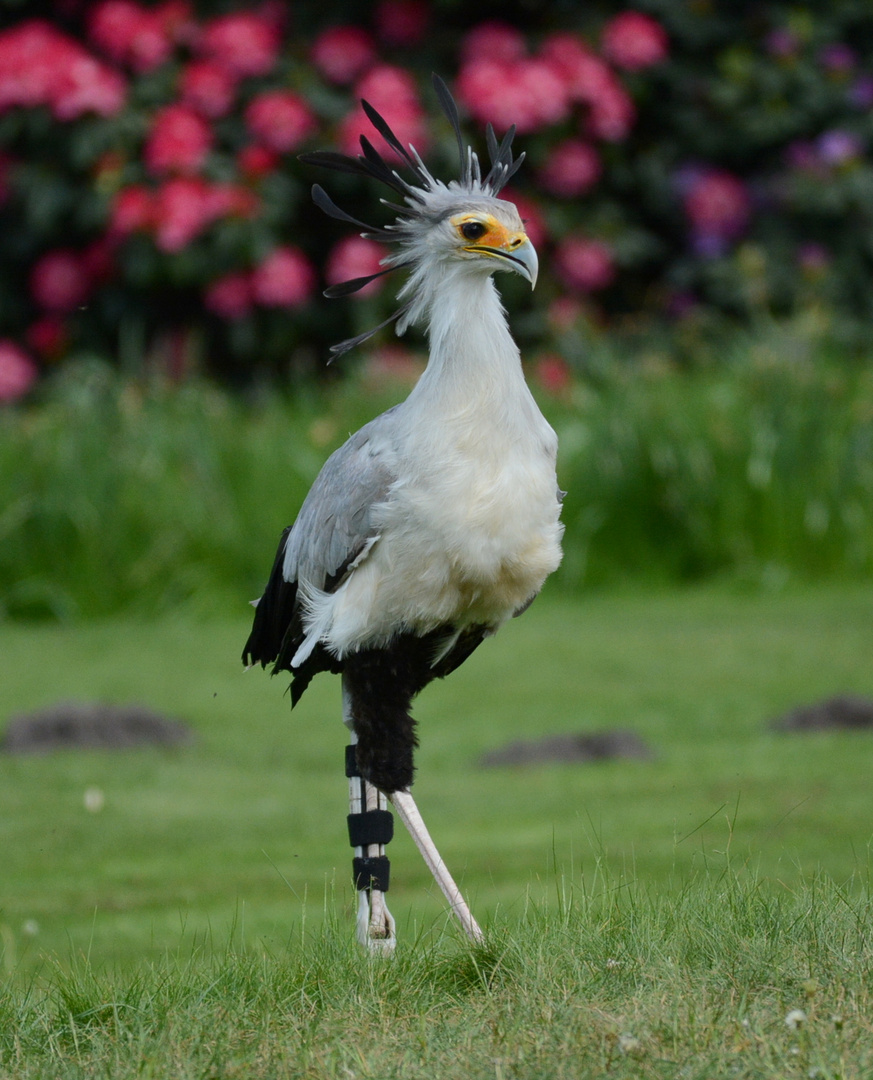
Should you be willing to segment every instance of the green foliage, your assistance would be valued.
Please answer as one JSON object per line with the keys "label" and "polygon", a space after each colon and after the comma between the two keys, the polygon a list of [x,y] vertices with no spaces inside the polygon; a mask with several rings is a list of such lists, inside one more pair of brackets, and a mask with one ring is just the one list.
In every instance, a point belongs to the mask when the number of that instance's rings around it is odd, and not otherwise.
{"label": "green foliage", "polygon": [[[873,382],[868,371],[825,362],[823,356],[784,360],[798,349],[792,338],[735,342],[718,364],[680,375],[665,354],[651,348],[636,366],[621,364],[609,342],[583,342],[569,335],[564,347],[586,357],[589,377],[542,401],[560,439],[559,478],[565,490],[565,560],[558,579],[567,588],[624,581],[686,581],[721,575],[765,585],[829,576],[866,577],[873,568]],[[0,413],[0,485],[6,494],[0,518],[0,603],[8,616],[67,618],[125,611],[155,613],[189,601],[216,612],[260,594],[281,529],[291,523],[317,471],[335,445],[407,390],[399,383],[371,390],[365,377],[345,383],[334,393],[301,390],[293,399],[270,389],[243,400],[196,379],[179,386],[160,379],[122,379],[100,364],[72,367],[35,403]]]}
{"label": "green foliage", "polygon": [[807,341],[785,329],[772,328],[749,339],[724,339],[715,364],[682,376],[670,367],[670,351],[650,347],[638,365],[623,365],[612,342],[593,348],[571,334],[564,339],[568,354],[587,357],[588,377],[571,399],[571,408],[554,416],[562,449],[561,483],[568,489],[564,515],[568,530],[564,574],[568,581],[597,583],[639,577],[678,581],[724,574],[774,586],[794,576],[867,575],[873,567],[870,496],[873,485],[873,382],[868,371],[830,364],[821,349],[810,355]]}

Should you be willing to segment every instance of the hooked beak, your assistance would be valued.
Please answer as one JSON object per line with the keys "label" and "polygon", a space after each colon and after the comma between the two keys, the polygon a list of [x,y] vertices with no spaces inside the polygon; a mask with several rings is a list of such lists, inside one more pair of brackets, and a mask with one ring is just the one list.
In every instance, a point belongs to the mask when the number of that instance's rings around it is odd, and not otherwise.
{"label": "hooked beak", "polygon": [[529,280],[532,290],[535,286],[538,274],[538,259],[535,249],[530,241],[524,233],[517,233],[498,246],[484,245],[467,245],[464,250],[494,257],[500,260],[504,264],[499,269],[512,270]]}
{"label": "hooked beak", "polygon": [[538,258],[533,244],[525,237],[524,242],[510,252],[503,253],[510,261],[510,267],[523,276],[530,282],[532,291],[535,287],[538,275]]}

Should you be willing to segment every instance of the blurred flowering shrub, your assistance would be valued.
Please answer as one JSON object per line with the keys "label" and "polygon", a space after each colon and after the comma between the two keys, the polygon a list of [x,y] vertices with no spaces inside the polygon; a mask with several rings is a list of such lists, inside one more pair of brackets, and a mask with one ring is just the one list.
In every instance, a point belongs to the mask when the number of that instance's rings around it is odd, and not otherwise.
{"label": "blurred flowering shrub", "polygon": [[[326,284],[374,272],[382,252],[313,210],[308,193],[315,172],[296,161],[298,151],[318,146],[355,153],[362,132],[379,142],[358,103],[364,96],[447,177],[455,174],[453,137],[435,107],[428,76],[436,69],[450,80],[473,136],[490,120],[500,132],[515,123],[528,161],[511,190],[542,253],[542,286],[519,330],[541,349],[541,369],[556,383],[555,348],[570,324],[686,320],[714,310],[745,319],[816,305],[834,313],[833,327],[846,335],[873,317],[873,163],[873,7],[837,0],[820,10],[779,0],[764,7],[709,0],[681,6],[666,0],[578,5],[503,3],[499,22],[449,0],[346,1],[319,14],[314,5],[215,3],[57,0],[33,18],[28,5],[6,4],[0,38],[0,399],[24,394],[43,370],[87,349],[132,365],[158,354],[178,373],[194,362],[224,377],[320,369],[330,343],[377,320],[390,299],[386,283],[377,280],[352,301],[330,306],[317,295]],[[333,176],[337,197],[355,216],[381,218],[378,193],[354,177]]]}

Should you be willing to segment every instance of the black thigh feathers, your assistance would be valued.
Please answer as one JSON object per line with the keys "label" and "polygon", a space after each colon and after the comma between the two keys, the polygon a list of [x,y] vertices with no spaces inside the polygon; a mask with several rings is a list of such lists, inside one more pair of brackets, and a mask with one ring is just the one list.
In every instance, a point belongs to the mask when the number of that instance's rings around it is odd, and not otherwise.
{"label": "black thigh feathers", "polygon": [[444,641],[453,636],[453,628],[445,625],[422,635],[402,629],[385,646],[360,648],[339,659],[321,644],[316,645],[308,659],[294,669],[290,663],[305,634],[296,583],[286,582],[282,574],[286,529],[265,591],[257,605],[252,630],[243,652],[244,664],[273,665],[272,674],[287,670],[292,676],[292,707],[299,700],[314,675],[321,671],[343,674],[357,740],[357,763],[362,775],[386,793],[410,787],[414,775],[413,752],[418,743],[414,721],[409,712],[413,698],[433,679],[447,676],[471,654],[489,632],[486,626],[471,626],[462,632],[449,650],[435,662]]}
{"label": "black thigh feathers", "polygon": [[364,777],[384,792],[407,789],[412,784],[414,771],[413,752],[418,743],[415,731],[416,724],[409,711],[414,697],[432,680],[449,674],[480,644],[487,631],[485,627],[475,626],[465,631],[445,657],[435,664],[433,659],[450,628],[443,628],[420,636],[411,632],[398,633],[385,647],[360,649],[344,658],[342,665],[354,729],[358,739],[356,754],[358,768]]}

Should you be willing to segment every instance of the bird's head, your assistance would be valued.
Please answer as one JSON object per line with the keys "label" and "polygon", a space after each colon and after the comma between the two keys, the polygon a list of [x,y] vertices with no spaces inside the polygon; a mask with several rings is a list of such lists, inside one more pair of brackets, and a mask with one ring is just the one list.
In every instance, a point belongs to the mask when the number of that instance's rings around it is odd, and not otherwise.
{"label": "bird's head", "polygon": [[534,287],[537,279],[538,263],[536,252],[526,233],[517,209],[513,203],[493,197],[481,197],[447,189],[443,199],[431,199],[430,213],[423,212],[402,229],[397,229],[401,251],[391,258],[400,264],[415,267],[426,262],[432,264],[441,261],[449,265],[461,265],[471,273],[488,275],[501,270],[519,273]]}
{"label": "bird's head", "polygon": [[355,158],[333,152],[316,152],[302,155],[300,160],[341,171],[370,176],[389,186],[404,202],[380,201],[397,214],[396,221],[380,228],[367,225],[338,208],[319,184],[313,187],[313,200],[328,215],[359,227],[367,238],[397,246],[382,261],[383,271],[330,287],[324,294],[330,297],[344,296],[359,290],[375,278],[399,268],[409,269],[410,275],[397,297],[407,302],[386,320],[370,331],[331,347],[335,357],[358,345],[394,320],[399,334],[418,316],[417,298],[423,278],[440,267],[486,276],[500,270],[519,272],[534,288],[538,269],[537,254],[526,233],[516,205],[497,196],[524,160],[524,153],[513,159],[512,146],[515,128],[510,129],[499,144],[490,124],[485,133],[492,168],[483,179],[478,157],[463,141],[456,105],[442,79],[433,77],[435,91],[456,135],[461,163],[461,178],[445,183],[432,177],[413,146],[404,147],[383,118],[366,101],[361,104],[374,127],[409,167],[416,183],[410,183],[379,154],[365,136],[361,136],[362,154]]}

